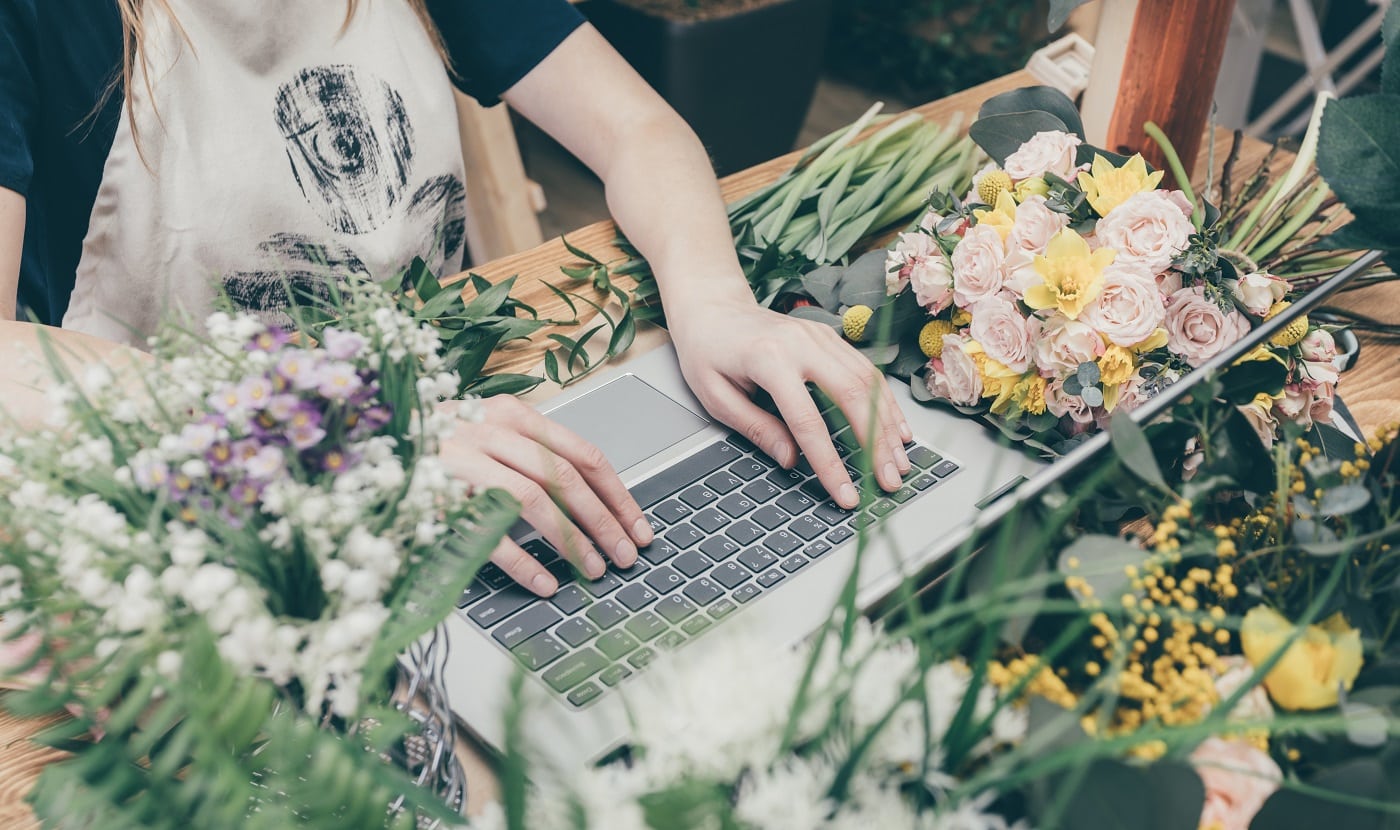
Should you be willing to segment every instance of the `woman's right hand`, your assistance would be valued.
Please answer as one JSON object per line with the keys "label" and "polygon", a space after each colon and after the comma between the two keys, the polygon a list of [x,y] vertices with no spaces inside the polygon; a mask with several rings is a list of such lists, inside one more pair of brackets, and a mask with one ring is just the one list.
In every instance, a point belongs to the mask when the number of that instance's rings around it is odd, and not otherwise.
{"label": "woman's right hand", "polygon": [[[653,535],[649,522],[599,448],[511,396],[501,395],[481,401],[484,417],[480,422],[461,421],[439,453],[451,474],[478,489],[499,488],[511,494],[522,505],[522,518],[589,579],[600,578],[606,570],[605,557],[622,569],[634,565],[640,548],[651,543]],[[523,587],[541,596],[551,596],[559,587],[554,575],[508,537],[501,541],[490,559]]]}

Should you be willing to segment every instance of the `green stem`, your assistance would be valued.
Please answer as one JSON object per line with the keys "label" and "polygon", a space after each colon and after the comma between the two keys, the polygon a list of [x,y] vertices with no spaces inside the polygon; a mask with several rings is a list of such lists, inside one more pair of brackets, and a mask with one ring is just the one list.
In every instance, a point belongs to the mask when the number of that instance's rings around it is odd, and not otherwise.
{"label": "green stem", "polygon": [[1163,152],[1169,167],[1187,200],[1193,205],[1192,221],[1198,231],[1203,228],[1204,216],[1204,208],[1198,201],[1190,184],[1190,180],[1172,143],[1162,130],[1153,122],[1149,121],[1144,126],[1144,131],[1156,142]]}

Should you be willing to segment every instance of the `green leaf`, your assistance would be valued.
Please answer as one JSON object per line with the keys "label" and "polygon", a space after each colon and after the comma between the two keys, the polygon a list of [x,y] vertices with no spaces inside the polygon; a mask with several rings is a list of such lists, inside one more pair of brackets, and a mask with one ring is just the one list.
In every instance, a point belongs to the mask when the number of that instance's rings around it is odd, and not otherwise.
{"label": "green leaf", "polygon": [[838,290],[843,275],[845,271],[845,266],[828,265],[816,268],[803,275],[802,280],[803,288],[813,299],[821,307],[830,311],[836,310],[840,305]]}
{"label": "green leaf", "polygon": [[441,316],[455,304],[464,302],[460,293],[456,288],[442,291],[426,301],[424,305],[415,312],[415,318],[421,321],[432,320]]}
{"label": "green leaf", "polygon": [[1315,830],[1319,828],[1344,828],[1348,830],[1381,830],[1395,825],[1395,814],[1391,813],[1389,818],[1378,808],[1387,802],[1394,809],[1395,778],[1377,758],[1358,758],[1325,769],[1310,779],[1305,792],[1297,783],[1288,782],[1268,799],[1250,824],[1250,830]]}
{"label": "green leaf", "polygon": [[[1395,194],[1400,191],[1400,120],[1396,114],[1400,109],[1400,94],[1377,94],[1349,98],[1332,102],[1324,111],[1317,155],[1317,166],[1326,182],[1356,216],[1363,228],[1390,242],[1388,248],[1400,246],[1400,235],[1394,225],[1386,226],[1386,218],[1395,213]],[[1367,210],[1377,211],[1372,217],[1365,216]]]}
{"label": "green leaf", "polygon": [[583,251],[570,243],[565,236],[561,235],[560,239],[568,252],[580,259],[597,266],[604,266],[603,262],[594,256]]}
{"label": "green leaf", "polygon": [[520,374],[503,373],[482,378],[469,386],[468,391],[483,397],[505,394],[514,395],[522,394],[532,390],[542,383],[543,379],[535,376]]}
{"label": "green leaf", "polygon": [[1327,488],[1318,502],[1318,512],[1325,516],[1338,516],[1351,514],[1361,509],[1370,503],[1371,499],[1370,491],[1365,487],[1359,484],[1349,484]]}
{"label": "green leaf", "polygon": [[1078,110],[1073,101],[1060,90],[1046,85],[1019,88],[1000,94],[986,101],[979,110],[978,120],[991,116],[1038,112],[1048,113],[1056,118],[1062,126],[1058,128],[1084,139],[1083,124]]}
{"label": "green leaf", "polygon": [[999,165],[1003,165],[1008,157],[1018,150],[1023,144],[1040,131],[1069,131],[1063,121],[1051,113],[1038,111],[1012,113],[982,117],[969,128],[969,134],[984,151]]}
{"label": "green leaf", "polygon": [[1382,29],[1383,38],[1386,48],[1381,80],[1381,92],[1400,95],[1400,4],[1392,3],[1384,19]]}
{"label": "green leaf", "polygon": [[842,316],[815,306],[799,306],[794,308],[789,312],[789,316],[828,325],[839,331],[842,329]]}
{"label": "green leaf", "polygon": [[[1085,535],[1077,539],[1061,552],[1058,561],[1058,569],[1062,574],[1082,577],[1093,588],[1093,596],[1111,605],[1114,598],[1125,593],[1130,581],[1124,570],[1129,566],[1140,566],[1147,558],[1147,552],[1119,537],[1106,535]],[[1071,560],[1077,561],[1077,567],[1070,567]]]}
{"label": "green leaf", "polygon": [[[1195,771],[1185,764],[1161,762],[1146,767],[1136,766],[1113,760],[1096,760],[1078,776],[1077,786],[1068,796],[1062,818],[1055,826],[1071,828],[1133,828],[1137,830],[1197,830],[1205,796],[1204,786]],[[1037,826],[1050,826],[1041,821],[1037,821]]]}
{"label": "green leaf", "polygon": [[882,248],[863,255],[850,264],[843,273],[839,285],[839,302],[844,306],[865,305],[874,309],[882,305],[887,296],[885,263],[887,254]]}
{"label": "green leaf", "polygon": [[1169,489],[1152,448],[1143,430],[1132,418],[1128,412],[1120,410],[1110,419],[1110,438],[1112,446],[1125,467],[1141,479],[1165,491]]}
{"label": "green leaf", "polygon": [[1220,379],[1220,397],[1232,405],[1241,406],[1249,404],[1260,392],[1274,395],[1281,394],[1287,378],[1287,367],[1275,360],[1250,360],[1226,368]]}
{"label": "green leaf", "polygon": [[496,314],[509,297],[510,292],[514,286],[517,277],[512,276],[479,293],[465,308],[463,316],[472,319],[478,319],[485,316]]}
{"label": "green leaf", "polygon": [[1091,0],[1050,0],[1050,6],[1048,18],[1048,30],[1053,33],[1063,27],[1074,10]]}

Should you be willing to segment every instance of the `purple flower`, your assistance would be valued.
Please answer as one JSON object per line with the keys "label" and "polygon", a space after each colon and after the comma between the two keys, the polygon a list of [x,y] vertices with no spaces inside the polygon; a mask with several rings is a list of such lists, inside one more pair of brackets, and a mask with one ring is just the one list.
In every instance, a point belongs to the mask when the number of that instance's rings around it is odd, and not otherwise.
{"label": "purple flower", "polygon": [[322,457],[321,466],[324,471],[331,473],[340,473],[344,472],[354,465],[357,459],[350,455],[339,450],[330,450]]}
{"label": "purple flower", "polygon": [[373,434],[386,425],[392,420],[392,410],[386,405],[377,405],[347,416],[346,423],[356,437]]}
{"label": "purple flower", "polygon": [[243,467],[249,477],[261,481],[269,481],[280,476],[284,470],[284,456],[282,451],[272,446],[263,446],[257,453],[245,460]]}
{"label": "purple flower", "polygon": [[209,395],[207,399],[208,406],[217,413],[225,413],[238,407],[241,401],[238,388],[231,384],[227,384]]}
{"label": "purple flower", "polygon": [[253,482],[246,480],[241,480],[233,485],[229,492],[232,499],[239,504],[249,506],[256,504],[261,496],[261,488]]}
{"label": "purple flower", "polygon": [[321,428],[321,415],[315,408],[304,403],[287,422],[286,437],[292,447],[300,451],[314,446],[327,436],[325,430]]}
{"label": "purple flower", "polygon": [[313,353],[300,349],[289,349],[282,354],[276,366],[277,375],[282,378],[293,388],[299,390],[307,390],[317,387],[322,376],[318,370],[319,362]]}
{"label": "purple flower", "polygon": [[270,327],[264,331],[254,336],[244,348],[249,351],[257,351],[272,352],[279,349],[290,341],[290,335],[284,330],[278,327]]}
{"label": "purple flower", "polygon": [[362,388],[363,382],[352,364],[338,361],[322,364],[317,391],[324,397],[334,400],[345,400]]}
{"label": "purple flower", "polygon": [[134,460],[132,464],[132,473],[133,479],[140,488],[146,491],[153,491],[168,481],[170,477],[168,466],[162,462],[142,460]]}
{"label": "purple flower", "polygon": [[358,333],[348,332],[333,328],[327,328],[322,333],[322,344],[327,354],[332,358],[338,360],[349,360],[358,357],[367,344],[366,339]]}
{"label": "purple flower", "polygon": [[278,394],[269,399],[264,411],[278,422],[288,423],[302,404],[301,399],[294,395],[288,394]]}
{"label": "purple flower", "polygon": [[233,461],[233,449],[227,441],[219,441],[210,446],[203,456],[212,469],[223,469]]}
{"label": "purple flower", "polygon": [[274,395],[273,385],[270,378],[262,376],[248,378],[238,385],[237,392],[240,404],[244,409],[259,410],[265,407]]}

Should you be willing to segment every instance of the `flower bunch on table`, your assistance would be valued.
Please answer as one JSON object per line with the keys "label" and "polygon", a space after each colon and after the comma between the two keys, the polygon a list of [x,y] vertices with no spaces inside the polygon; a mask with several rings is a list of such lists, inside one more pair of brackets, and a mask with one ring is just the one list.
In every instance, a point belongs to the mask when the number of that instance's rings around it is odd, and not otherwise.
{"label": "flower bunch on table", "polygon": [[[348,804],[371,805],[385,822],[394,797],[419,805],[432,796],[377,770],[385,764],[377,754],[342,755],[314,774],[305,768],[320,739],[298,732],[301,723],[341,733],[368,717],[393,726],[378,735],[386,747],[410,728],[390,707],[395,660],[454,610],[457,597],[514,516],[492,492],[474,496],[449,475],[435,452],[458,418],[475,418],[473,402],[437,405],[460,387],[440,355],[438,334],[373,285],[347,286],[330,311],[306,308],[295,329],[271,326],[248,314],[214,313],[197,334],[171,327],[151,341],[155,361],[145,371],[90,365],[72,374],[54,353],[49,421],[39,430],[4,429],[0,438],[0,609],[7,639],[25,641],[31,653],[12,670],[26,674],[32,687],[9,703],[34,713],[68,708],[81,724],[106,735],[71,764],[53,765],[37,789],[40,813],[59,821],[73,818],[61,796],[75,786],[95,815],[131,807],[133,817],[164,799],[171,819],[216,827],[218,786],[242,821],[250,803],[270,817],[348,808],[316,802],[339,789],[309,796],[312,784],[260,798],[258,780],[345,781],[360,775],[365,790]],[[80,784],[87,753],[149,764],[156,773],[131,786],[149,791],[148,806],[104,803],[103,777]],[[238,714],[239,722],[204,722],[203,693]],[[182,739],[160,743],[161,732],[187,723]],[[207,689],[219,676],[238,688]],[[206,740],[224,746],[216,762]]]}

